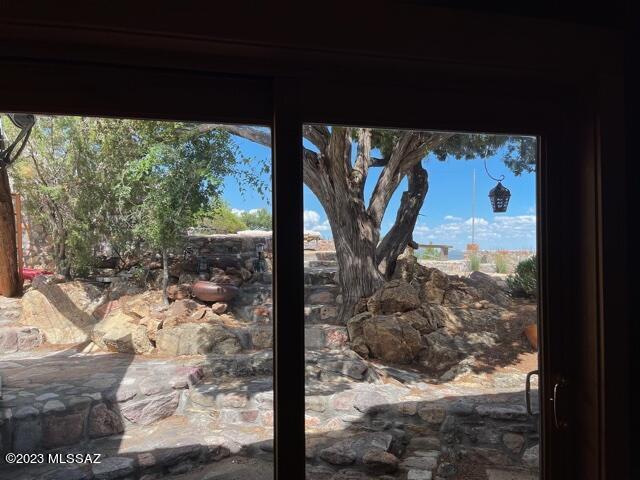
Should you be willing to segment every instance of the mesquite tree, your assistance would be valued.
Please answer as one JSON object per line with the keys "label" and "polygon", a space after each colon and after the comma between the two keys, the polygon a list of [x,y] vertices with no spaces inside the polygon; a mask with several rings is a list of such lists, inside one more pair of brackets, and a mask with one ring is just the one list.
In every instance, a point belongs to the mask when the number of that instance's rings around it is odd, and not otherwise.
{"label": "mesquite tree", "polygon": [[[516,174],[535,169],[535,138],[529,137],[443,132],[386,130],[365,128],[329,127],[322,125],[304,125],[302,134],[311,146],[303,148],[303,170],[304,182],[319,200],[325,211],[331,227],[339,266],[339,278],[343,299],[339,316],[345,322],[352,314],[355,306],[360,299],[371,295],[384,281],[393,275],[397,258],[412,240],[412,233],[428,190],[428,174],[422,162],[430,152],[441,162],[450,156],[457,159],[485,158],[494,155],[502,146],[505,164]],[[195,127],[199,134],[220,127],[236,135],[269,147],[271,143],[270,132],[265,129],[242,126],[208,124]],[[392,196],[406,177],[407,189],[402,195],[394,224],[381,239],[381,224]],[[365,185],[370,169],[381,169],[371,196],[365,200]]]}

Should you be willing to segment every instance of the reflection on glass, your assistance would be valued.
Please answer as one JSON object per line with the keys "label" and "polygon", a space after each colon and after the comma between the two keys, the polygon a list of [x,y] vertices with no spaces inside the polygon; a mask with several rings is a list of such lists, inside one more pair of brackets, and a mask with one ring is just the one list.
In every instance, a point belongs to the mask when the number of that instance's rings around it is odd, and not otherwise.
{"label": "reflection on glass", "polygon": [[[536,325],[537,321],[535,137],[305,125],[304,129],[305,221],[305,302],[307,479],[369,478],[428,479],[538,478],[538,416],[526,413],[524,394],[526,372],[537,369]],[[505,213],[495,213],[488,193],[497,186],[491,175],[498,175],[502,185],[511,192]],[[537,390],[534,383],[531,398],[537,413]]]}
{"label": "reflection on glass", "polygon": [[[49,479],[94,478],[201,478],[225,475],[237,478],[272,478],[273,399],[272,386],[272,249],[270,193],[270,130],[262,127],[37,115],[29,131],[16,115],[0,114],[0,258],[16,259],[15,264],[0,267],[0,451],[15,463],[0,461],[0,478]],[[247,143],[241,132],[260,132],[262,144]]]}

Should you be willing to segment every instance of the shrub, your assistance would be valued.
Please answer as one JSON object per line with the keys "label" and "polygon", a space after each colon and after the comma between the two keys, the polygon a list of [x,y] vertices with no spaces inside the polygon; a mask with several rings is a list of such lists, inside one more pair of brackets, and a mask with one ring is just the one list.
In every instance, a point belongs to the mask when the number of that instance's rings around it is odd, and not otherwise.
{"label": "shrub", "polygon": [[480,270],[480,265],[481,261],[479,256],[478,256],[474,254],[469,257],[469,267],[471,271],[476,272]]}
{"label": "shrub", "polygon": [[506,284],[512,295],[517,296],[523,296],[528,297],[537,296],[537,266],[536,257],[535,255],[518,263],[514,274],[507,277]]}
{"label": "shrub", "polygon": [[495,263],[496,273],[498,273],[502,274],[507,273],[508,265],[506,256],[503,254],[496,254],[495,259]]}
{"label": "shrub", "polygon": [[427,247],[425,248],[420,250],[418,257],[419,258],[423,260],[439,260],[440,258],[440,250],[436,248]]}

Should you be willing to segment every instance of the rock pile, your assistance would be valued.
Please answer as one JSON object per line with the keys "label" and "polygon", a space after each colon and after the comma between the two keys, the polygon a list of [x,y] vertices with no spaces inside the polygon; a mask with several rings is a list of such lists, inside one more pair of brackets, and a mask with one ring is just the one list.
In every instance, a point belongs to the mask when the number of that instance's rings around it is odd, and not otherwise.
{"label": "rock pile", "polygon": [[[252,337],[256,348],[270,348],[272,340],[270,330],[237,319],[226,303],[205,304],[191,299],[190,284],[173,285],[169,289],[169,295],[174,301],[168,306],[163,305],[161,290],[145,290],[134,282],[123,280],[115,281],[106,289],[87,282],[76,281],[59,283],[44,278],[30,288],[23,298],[18,333],[28,327],[39,334],[40,342],[58,345],[92,342],[101,349],[116,352],[136,354],[186,355],[212,353],[229,354],[239,352],[244,347],[253,348]],[[252,274],[246,270],[230,267],[226,270],[216,269],[214,281],[219,280],[238,285],[251,280]],[[188,281],[187,274],[182,274],[180,279]],[[13,338],[2,339],[3,345]]]}
{"label": "rock pile", "polygon": [[421,265],[409,250],[399,257],[394,278],[386,283],[370,297],[362,300],[358,305],[356,315],[349,320],[347,324],[351,348],[365,358],[370,358],[398,364],[418,364],[438,375],[446,375],[442,380],[450,379],[469,368],[476,358],[505,339],[510,327],[509,321],[516,315],[510,310],[512,301],[508,294],[487,274],[475,272],[468,277],[449,276],[439,270]]}

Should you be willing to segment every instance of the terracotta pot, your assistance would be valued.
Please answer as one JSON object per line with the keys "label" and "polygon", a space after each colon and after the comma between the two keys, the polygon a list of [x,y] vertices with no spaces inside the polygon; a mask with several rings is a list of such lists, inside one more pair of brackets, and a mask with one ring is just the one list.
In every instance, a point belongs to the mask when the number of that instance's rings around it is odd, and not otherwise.
{"label": "terracotta pot", "polygon": [[527,326],[526,326],[524,330],[525,335],[527,338],[532,347],[536,350],[538,349],[538,333],[537,326],[536,324],[532,324]]}
{"label": "terracotta pot", "polygon": [[195,283],[192,287],[192,292],[194,296],[200,300],[208,302],[227,302],[234,298],[238,293],[239,289],[233,285],[227,284],[218,284],[211,282],[202,280]]}

